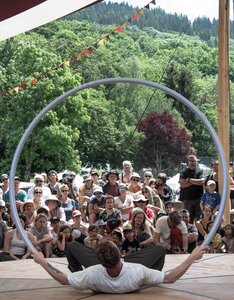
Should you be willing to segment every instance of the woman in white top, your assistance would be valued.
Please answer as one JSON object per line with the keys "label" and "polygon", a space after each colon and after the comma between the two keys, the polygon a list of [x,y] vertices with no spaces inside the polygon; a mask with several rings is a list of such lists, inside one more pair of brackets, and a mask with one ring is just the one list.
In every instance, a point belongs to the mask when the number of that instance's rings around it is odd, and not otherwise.
{"label": "woman in white top", "polygon": [[115,204],[115,208],[119,209],[121,212],[123,221],[125,222],[128,221],[129,217],[129,213],[132,209],[134,206],[133,200],[134,202],[134,200],[132,196],[127,194],[127,187],[125,184],[121,183],[120,185],[119,183],[118,189],[120,194],[119,196],[114,198]]}
{"label": "woman in white top", "polygon": [[[0,261],[17,260],[30,258],[31,253],[30,249],[28,249],[17,228],[15,228],[6,232],[5,236],[3,252],[1,253],[0,254]],[[19,217],[22,227],[24,227],[26,223],[26,216],[23,214],[19,214]],[[29,232],[25,230],[25,232],[32,243],[35,241],[35,237]]]}

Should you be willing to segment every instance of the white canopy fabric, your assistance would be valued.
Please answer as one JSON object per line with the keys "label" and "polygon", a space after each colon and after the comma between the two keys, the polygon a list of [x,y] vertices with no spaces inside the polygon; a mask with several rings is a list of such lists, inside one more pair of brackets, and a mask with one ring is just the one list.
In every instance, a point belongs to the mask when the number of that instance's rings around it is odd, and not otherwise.
{"label": "white canopy fabric", "polygon": [[37,27],[72,13],[73,12],[83,9],[83,8],[98,2],[101,2],[102,0],[39,0],[0,0],[0,41],[4,40]]}

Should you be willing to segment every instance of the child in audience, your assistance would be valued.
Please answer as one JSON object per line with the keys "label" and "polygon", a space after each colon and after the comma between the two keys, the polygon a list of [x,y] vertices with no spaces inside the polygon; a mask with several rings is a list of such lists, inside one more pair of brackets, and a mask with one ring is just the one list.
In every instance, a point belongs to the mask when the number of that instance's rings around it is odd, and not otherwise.
{"label": "child in audience", "polygon": [[222,239],[223,243],[224,242],[226,249],[227,252],[230,253],[234,253],[234,225],[230,224],[228,224],[224,227],[225,235]]}
{"label": "child in audience", "polygon": [[120,251],[122,247],[122,245],[123,239],[121,230],[117,228],[113,230],[111,234],[111,238],[112,240],[116,245],[119,249]]}
{"label": "child in audience", "polygon": [[220,205],[221,197],[219,193],[217,192],[216,191],[216,182],[213,180],[208,180],[207,185],[207,192],[205,192],[202,196],[201,200],[200,205],[201,210],[203,211],[204,206],[209,205],[213,210],[213,214],[215,214],[218,210]]}
{"label": "child in audience", "polygon": [[53,254],[52,257],[66,257],[66,250],[68,243],[72,241],[73,239],[71,232],[71,229],[69,225],[60,225],[58,236],[56,242],[56,246],[53,250]]}
{"label": "child in audience", "polygon": [[91,249],[96,249],[98,244],[103,238],[103,236],[99,234],[99,229],[97,225],[91,224],[88,229],[88,235],[84,240],[84,244],[88,247],[93,248]]}
{"label": "child in audience", "polygon": [[134,252],[138,251],[140,248],[139,242],[137,240],[134,235],[134,232],[131,225],[129,223],[128,226],[127,224],[123,230],[124,235],[124,239],[125,238],[122,245],[122,255],[127,255]]}
{"label": "child in audience", "polygon": [[[219,232],[217,231],[209,245],[209,248],[208,253],[222,253],[226,251],[225,248],[225,246],[222,240],[222,238]],[[207,230],[209,233],[214,223],[214,221],[210,221],[207,226]]]}

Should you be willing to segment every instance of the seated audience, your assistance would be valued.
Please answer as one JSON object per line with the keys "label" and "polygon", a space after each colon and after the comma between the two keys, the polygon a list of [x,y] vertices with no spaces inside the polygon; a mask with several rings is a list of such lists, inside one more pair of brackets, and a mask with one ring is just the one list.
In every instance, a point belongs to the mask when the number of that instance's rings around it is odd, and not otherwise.
{"label": "seated audience", "polygon": [[[0,255],[0,261],[18,260],[23,259],[31,258],[31,252],[29,248],[27,247],[18,230],[14,225],[12,229],[8,230],[5,234],[4,245],[3,251]],[[23,229],[26,223],[26,219],[25,215],[20,213],[19,216],[20,221]],[[34,243],[35,239],[35,237],[29,232],[25,230],[25,233],[31,242]]]}
{"label": "seated audience", "polygon": [[84,240],[85,247],[86,246],[90,248],[95,249],[96,249],[99,243],[103,238],[103,236],[99,234],[99,229],[97,225],[93,224],[90,224],[88,230],[88,235]]}
{"label": "seated audience", "polygon": [[60,187],[60,198],[61,206],[65,212],[66,220],[68,223],[71,219],[72,221],[72,213],[75,209],[76,208],[75,203],[75,201],[71,198],[68,197],[69,189],[67,185],[66,184],[62,184]]}
{"label": "seated audience", "polygon": [[141,193],[141,182],[140,175],[138,173],[134,172],[133,171],[132,177],[130,179],[130,185],[128,187],[128,194],[132,196],[135,199],[137,199]]}
{"label": "seated audience", "polygon": [[135,236],[138,242],[139,242],[140,248],[143,248],[147,246],[152,244],[154,241],[151,229],[150,224],[147,224],[147,219],[146,215],[142,209],[140,208],[135,208],[133,212],[133,215],[131,223],[132,229],[134,230]]}
{"label": "seated audience", "polygon": [[61,223],[66,223],[66,217],[64,209],[61,206],[61,201],[59,200],[58,199],[56,195],[50,195],[45,201],[45,203],[48,207],[50,212],[50,218],[56,217],[60,219]]}
{"label": "seated audience", "polygon": [[105,222],[110,219],[118,219],[122,221],[122,216],[120,210],[114,208],[114,197],[110,195],[106,195],[106,200],[105,209],[101,211],[98,217],[98,218],[103,220]]}
{"label": "seated audience", "polygon": [[157,177],[156,186],[157,191],[159,196],[161,200],[165,203],[168,201],[172,201],[173,193],[171,187],[166,184],[167,179],[168,179],[166,174],[164,173],[159,173]]}
{"label": "seated audience", "polygon": [[68,225],[61,225],[58,233],[56,242],[52,252],[53,253],[51,257],[66,257],[66,251],[68,243],[72,241],[73,240],[70,226]]}
{"label": "seated audience", "polygon": [[3,247],[4,243],[5,233],[7,232],[8,228],[8,227],[5,221],[4,220],[5,208],[6,210],[5,206],[5,202],[2,200],[0,200],[0,251]]}
{"label": "seated audience", "polygon": [[[51,195],[51,193],[50,189],[46,186],[44,184],[44,177],[40,174],[36,174],[34,178],[34,183],[35,185],[28,190],[28,199],[33,199],[33,194],[34,190],[36,187],[40,187],[42,190],[42,197],[43,201]],[[44,204],[43,202],[42,205]]]}
{"label": "seated audience", "polygon": [[94,224],[99,217],[99,215],[105,208],[106,200],[106,196],[103,195],[102,187],[96,186],[94,190],[94,195],[90,198],[89,207],[89,222],[90,224]]}
{"label": "seated audience", "polygon": [[140,245],[134,234],[134,232],[132,226],[129,224],[123,228],[124,240],[122,246],[122,255],[124,256],[137,251],[140,250]]}
{"label": "seated audience", "polygon": [[184,209],[179,213],[181,213],[182,219],[186,225],[188,230],[188,235],[187,233],[188,241],[188,251],[186,252],[190,253],[192,252],[195,247],[196,249],[198,238],[198,231],[195,225],[189,223],[190,219],[190,215],[188,210]]}
{"label": "seated audience", "polygon": [[53,239],[50,228],[47,223],[48,223],[48,220],[46,215],[42,214],[38,214],[35,219],[34,224],[34,225],[29,228],[29,232],[30,232],[36,237],[36,241],[34,241],[33,245],[34,245],[37,251],[42,252],[47,259],[52,253],[52,248],[51,243]]}
{"label": "seated audience", "polygon": [[232,224],[227,224],[224,228],[225,232],[225,236],[222,239],[223,243],[224,242],[227,254],[228,253],[234,253],[234,225]]}
{"label": "seated audience", "polygon": [[110,195],[114,197],[119,196],[118,186],[119,174],[116,170],[110,170],[107,175],[107,181],[108,181],[103,187],[103,191],[105,195]]}
{"label": "seated audience", "polygon": [[213,219],[213,212],[212,208],[208,205],[205,205],[202,212],[202,216],[201,219],[197,220],[195,224],[198,230],[198,245],[201,245],[205,238],[205,237],[207,234],[208,233],[207,228],[208,223]]}
{"label": "seated audience", "polygon": [[188,241],[187,234],[188,232],[186,224],[182,220],[182,218],[179,212],[175,211],[174,211],[169,214],[169,216],[164,216],[159,218],[156,223],[156,231],[155,238],[156,244],[161,245],[166,249],[167,253],[186,253],[188,248]]}
{"label": "seated audience", "polygon": [[74,210],[72,214],[73,220],[74,223],[71,226],[73,239],[77,241],[82,243],[84,242],[84,238],[88,235],[87,227],[85,225],[82,220],[82,215],[80,211],[78,210]]}
{"label": "seated audience", "polygon": [[48,174],[48,178],[49,182],[47,186],[50,190],[53,195],[59,196],[59,187],[60,185],[58,181],[58,176],[56,171],[54,170],[50,170]]}
{"label": "seated audience", "polygon": [[35,209],[35,205],[33,201],[31,200],[26,200],[22,205],[21,209],[23,213],[24,213],[26,217],[26,221],[25,228],[27,228],[33,225],[35,218],[37,214]]}
{"label": "seated audience", "polygon": [[120,183],[118,187],[118,188],[120,195],[114,198],[115,205],[115,208],[119,209],[122,215],[122,218],[124,222],[128,221],[129,213],[132,209],[134,206],[133,200],[134,200],[132,196],[127,194],[127,185]]}

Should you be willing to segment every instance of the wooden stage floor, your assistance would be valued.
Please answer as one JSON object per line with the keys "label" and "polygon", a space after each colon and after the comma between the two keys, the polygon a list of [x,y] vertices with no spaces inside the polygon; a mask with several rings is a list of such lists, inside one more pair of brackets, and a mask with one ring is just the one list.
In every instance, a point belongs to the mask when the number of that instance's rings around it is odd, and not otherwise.
{"label": "wooden stage floor", "polygon": [[[86,299],[92,300],[101,299],[109,299],[132,300],[144,299],[151,300],[159,299],[162,300],[166,299],[181,300],[187,299],[192,300],[206,300],[210,299],[221,300],[230,300],[234,299],[234,254],[205,254],[203,259],[193,264],[184,276],[180,280],[173,284],[165,284],[139,291],[135,293],[119,295],[105,294],[95,294],[90,291],[79,292],[71,286],[62,286],[56,282],[38,265],[31,260],[24,261],[0,262],[0,300],[7,300],[16,299],[19,300],[38,300],[51,299],[62,300],[67,299],[71,300]],[[165,271],[169,270],[176,266],[185,259],[186,255],[167,255],[164,270]],[[67,263],[66,258],[56,258],[52,259],[48,259],[55,267],[68,274]]]}

